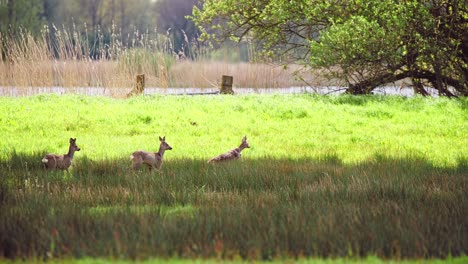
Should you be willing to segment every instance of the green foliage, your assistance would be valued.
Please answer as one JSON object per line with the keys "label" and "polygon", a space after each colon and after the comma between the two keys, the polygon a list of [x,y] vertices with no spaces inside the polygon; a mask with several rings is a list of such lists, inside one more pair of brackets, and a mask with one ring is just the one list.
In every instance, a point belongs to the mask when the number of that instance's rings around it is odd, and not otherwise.
{"label": "green foliage", "polygon": [[0,35],[14,35],[19,34],[23,31],[27,31],[32,32],[36,35],[39,35],[41,29],[44,24],[41,15],[43,11],[43,6],[41,0],[17,0],[13,1],[0,1]]}
{"label": "green foliage", "polygon": [[[366,64],[372,65],[376,61],[384,61],[389,64],[393,64],[396,62],[394,58],[396,54],[391,54],[388,49],[394,50],[393,46],[398,45],[398,39],[392,39],[390,43],[388,42],[389,38],[388,36],[389,32],[383,28],[375,21],[370,21],[366,18],[362,16],[354,16],[340,25],[334,25],[321,34],[320,42],[311,41],[311,53],[319,55],[311,58],[314,66],[327,67],[331,65],[342,65],[346,69],[353,67],[357,68]],[[384,60],[381,56],[390,56]],[[366,42],[358,41],[361,39],[366,39]],[[361,64],[356,66],[357,61]]]}
{"label": "green foliage", "polygon": [[286,55],[290,58],[304,62],[309,66],[325,68],[334,76],[345,80],[349,87],[348,92],[356,94],[370,93],[375,87],[406,78],[411,78],[418,91],[424,94],[424,86],[431,86],[448,96],[468,94],[467,75],[468,64],[466,51],[468,50],[464,32],[468,31],[467,12],[464,1],[406,1],[382,0],[363,1],[359,0],[340,2],[330,0],[322,1],[295,0],[291,1],[274,0],[264,1],[226,1],[206,0],[202,9],[194,8],[192,18],[202,31],[205,38],[219,40],[232,39],[239,40],[252,38],[263,51],[263,55],[281,59]]}

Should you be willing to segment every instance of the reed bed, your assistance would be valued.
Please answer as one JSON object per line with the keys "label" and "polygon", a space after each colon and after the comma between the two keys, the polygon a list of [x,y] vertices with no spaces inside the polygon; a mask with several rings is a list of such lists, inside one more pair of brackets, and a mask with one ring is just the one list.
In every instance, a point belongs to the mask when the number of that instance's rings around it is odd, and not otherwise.
{"label": "reed bed", "polygon": [[229,75],[234,77],[234,88],[283,88],[309,86],[320,87],[339,84],[339,81],[325,79],[319,71],[308,71],[303,66],[297,65],[290,65],[287,67],[278,64],[254,63],[230,63],[205,60],[196,62],[188,61],[174,64],[171,68],[169,73],[171,77],[170,84],[171,87],[195,87],[206,88],[221,87],[221,75]]}
{"label": "reed bed", "polygon": [[123,45],[114,34],[109,45],[101,42],[105,35],[98,35],[99,41],[90,48],[88,36],[80,37],[78,32],[69,33],[66,29],[60,30],[56,28],[52,33],[46,28],[41,38],[35,38],[26,32],[14,39],[0,36],[0,48],[5,54],[0,63],[0,86],[23,88],[28,87],[38,88],[45,87],[64,87],[68,88],[95,87],[100,87],[104,89],[117,88],[124,88],[131,89],[136,74],[148,74],[148,85],[165,87],[163,83],[167,83],[167,70],[172,60],[169,55],[162,52],[156,47],[155,40],[148,39],[145,35],[135,37],[131,45]]}
{"label": "reed bed", "polygon": [[[459,257],[467,254],[468,154],[466,132],[466,99],[381,97],[377,96],[354,97],[350,96],[329,97],[310,95],[279,96],[144,96],[123,100],[102,97],[41,95],[32,97],[0,98],[0,138],[0,172],[0,256],[13,259],[63,260],[83,257],[137,260],[156,258],[169,259],[260,260],[293,261],[311,258],[339,258],[354,259],[369,256],[397,260]],[[146,170],[131,171],[128,156],[135,149],[157,150],[157,135],[164,135],[174,149],[165,153],[165,162],[160,172],[150,173]],[[43,171],[40,160],[46,152],[64,153],[71,136],[76,137],[81,150],[77,153],[70,173]],[[211,157],[236,146],[246,134],[252,147],[244,151],[242,161],[212,166],[206,162]]]}
{"label": "reed bed", "polygon": [[222,75],[234,75],[235,87],[260,88],[282,88],[295,86],[314,85],[319,86],[329,84],[326,79],[318,77],[320,72],[310,72],[296,64],[286,68],[274,63],[231,63],[227,61],[211,61],[208,55],[191,59],[178,60],[176,54],[172,49],[170,37],[150,32],[140,33],[136,32],[128,42],[124,42],[117,32],[87,34],[82,34],[76,30],[50,28],[45,27],[41,37],[37,38],[28,33],[24,32],[15,38],[11,38],[0,35],[0,50],[2,51],[0,61],[0,86],[14,88],[19,95],[31,93],[31,90],[39,92],[46,87],[61,87],[72,93],[78,88],[95,87],[110,90],[117,98],[129,92],[133,87],[136,75],[145,74],[147,87],[165,88],[170,87],[186,87],[209,88],[218,87]]}

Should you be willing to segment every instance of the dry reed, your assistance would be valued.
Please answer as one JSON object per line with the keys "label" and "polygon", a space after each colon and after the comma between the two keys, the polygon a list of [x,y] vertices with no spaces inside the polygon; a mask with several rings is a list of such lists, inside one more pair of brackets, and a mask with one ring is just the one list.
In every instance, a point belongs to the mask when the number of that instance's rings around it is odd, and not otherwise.
{"label": "dry reed", "polygon": [[[125,94],[131,89],[134,83],[134,79],[137,74],[146,74],[146,87],[171,88],[183,87],[212,88],[219,85],[219,81],[222,75],[231,75],[235,77],[235,87],[258,88],[273,88],[310,85],[319,86],[324,85],[327,80],[316,78],[317,74],[306,73],[298,64],[284,68],[278,64],[242,63],[234,63],[214,61],[203,59],[178,61],[171,50],[166,47],[171,43],[169,37],[151,33],[140,34],[136,32],[131,41],[124,45],[118,34],[111,32],[109,44],[103,42],[105,34],[98,32],[95,38],[95,42],[90,44],[89,35],[82,36],[74,29],[70,32],[65,29],[58,29],[54,26],[52,30],[46,27],[43,32],[42,37],[36,38],[24,31],[15,39],[0,36],[0,49],[4,51],[0,63],[0,86],[14,88],[17,95],[28,95],[51,90],[47,87],[61,87],[63,91],[73,93],[78,88],[97,87],[107,91],[113,95]],[[297,78],[299,71],[302,77]]]}

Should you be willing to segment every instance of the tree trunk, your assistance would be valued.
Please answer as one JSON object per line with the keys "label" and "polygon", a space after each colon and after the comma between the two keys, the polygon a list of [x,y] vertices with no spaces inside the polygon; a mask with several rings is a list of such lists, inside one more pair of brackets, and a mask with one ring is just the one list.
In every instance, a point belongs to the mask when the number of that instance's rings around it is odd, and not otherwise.
{"label": "tree trunk", "polygon": [[370,94],[376,87],[408,77],[406,72],[395,75],[395,74],[391,73],[388,73],[375,76],[372,78],[367,79],[361,82],[354,84],[349,84],[349,86],[346,90],[346,93],[357,95]]}
{"label": "tree trunk", "polygon": [[415,94],[419,94],[425,96],[429,96],[430,94],[425,90],[423,85],[420,79],[415,78],[411,78],[412,86]]}
{"label": "tree trunk", "polygon": [[7,4],[8,14],[8,23],[12,30],[13,28],[13,31],[16,27],[14,26],[16,21],[16,13],[15,4],[15,0],[9,0]]}
{"label": "tree trunk", "polygon": [[111,25],[112,25],[116,22],[114,21],[115,19],[115,0],[112,0],[111,3]]}
{"label": "tree trunk", "polygon": [[349,84],[349,86],[346,90],[345,92],[349,94],[355,95],[359,95],[368,94],[374,89],[370,89],[364,85],[360,84],[355,84],[357,85],[351,84]]}
{"label": "tree trunk", "polygon": [[120,16],[121,24],[120,29],[123,33],[127,32],[127,28],[125,18],[126,20],[125,13],[125,2],[126,1],[122,0],[120,2],[120,12],[121,18]]}

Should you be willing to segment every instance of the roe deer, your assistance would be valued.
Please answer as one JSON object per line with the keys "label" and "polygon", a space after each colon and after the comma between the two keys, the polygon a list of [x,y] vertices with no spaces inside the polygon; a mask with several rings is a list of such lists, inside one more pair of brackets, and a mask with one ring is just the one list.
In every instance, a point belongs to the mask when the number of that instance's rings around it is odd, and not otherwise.
{"label": "roe deer", "polygon": [[236,160],[240,158],[241,156],[241,151],[246,148],[250,148],[250,146],[247,141],[247,137],[245,135],[244,138],[242,140],[241,145],[237,148],[231,150],[223,154],[217,156],[209,160],[208,163],[213,163],[225,161]]}
{"label": "roe deer", "polygon": [[63,155],[49,154],[45,155],[43,159],[42,158],[42,163],[44,163],[46,169],[58,169],[65,170],[69,173],[68,169],[71,165],[75,150],[76,151],[80,151],[80,149],[76,144],[76,139],[70,138],[69,142],[70,144],[68,153]]}
{"label": "roe deer", "polygon": [[155,168],[159,170],[160,169],[163,162],[163,158],[165,150],[172,150],[172,148],[165,140],[165,135],[163,138],[159,137],[160,142],[160,146],[159,151],[155,153],[153,152],[141,151],[143,150],[136,151],[130,156],[131,162],[132,160],[132,165],[133,169],[137,169],[143,164],[147,165],[148,166],[150,171],[154,168]]}

